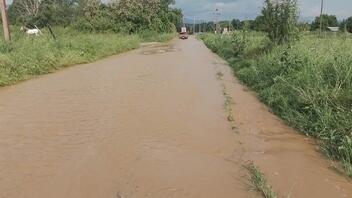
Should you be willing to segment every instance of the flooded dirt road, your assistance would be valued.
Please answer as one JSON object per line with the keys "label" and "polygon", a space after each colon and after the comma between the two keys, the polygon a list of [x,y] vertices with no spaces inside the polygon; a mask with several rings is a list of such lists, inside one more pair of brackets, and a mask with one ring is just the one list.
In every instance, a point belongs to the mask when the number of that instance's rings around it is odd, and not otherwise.
{"label": "flooded dirt road", "polygon": [[[274,116],[234,79],[228,67],[199,41],[191,37],[188,41],[175,40],[166,45],[154,45],[93,63],[72,67],[54,74],[46,75],[14,86],[0,88],[0,198],[180,198],[209,198],[258,197],[257,193],[249,192],[247,171],[243,166],[250,161],[254,161],[268,177],[269,181],[282,197],[352,197],[352,185],[343,177],[329,169],[329,163],[316,152],[313,144],[284,125]],[[231,95],[235,103],[232,108],[237,129],[232,131],[224,105],[224,90]],[[221,72],[225,75],[222,80],[217,79],[217,72]]]}

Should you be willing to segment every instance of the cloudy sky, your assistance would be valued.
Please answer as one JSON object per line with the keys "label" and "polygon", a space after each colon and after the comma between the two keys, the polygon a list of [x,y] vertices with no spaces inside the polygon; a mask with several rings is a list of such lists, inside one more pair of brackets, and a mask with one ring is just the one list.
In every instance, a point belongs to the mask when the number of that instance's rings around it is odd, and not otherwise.
{"label": "cloudy sky", "polygon": [[[214,20],[214,11],[217,7],[221,12],[221,19],[230,19],[234,18],[245,19],[252,19],[260,12],[260,8],[263,4],[263,0],[176,0],[176,7],[182,8],[184,12],[185,17],[190,18],[196,17],[196,18],[204,20]],[[352,0],[325,0],[325,13],[337,15],[339,19],[342,19],[352,15]],[[320,6],[321,0],[299,0],[299,5],[300,9],[301,19],[306,20],[310,20],[316,16],[320,14]]]}

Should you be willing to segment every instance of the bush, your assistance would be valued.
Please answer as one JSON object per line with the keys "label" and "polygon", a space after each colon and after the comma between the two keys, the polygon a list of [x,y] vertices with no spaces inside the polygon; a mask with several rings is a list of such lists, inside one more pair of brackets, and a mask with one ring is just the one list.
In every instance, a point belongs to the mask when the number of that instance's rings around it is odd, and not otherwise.
{"label": "bush", "polygon": [[264,6],[262,10],[262,14],[263,22],[264,31],[268,33],[268,35],[272,42],[279,44],[292,42],[298,39],[299,30],[298,27],[298,11],[297,0],[280,0],[282,1],[265,0]]}
{"label": "bush", "polygon": [[[307,135],[314,137],[320,140],[323,151],[332,159],[340,160],[348,174],[352,177],[352,54],[352,38],[348,38],[335,36],[322,39],[307,35],[300,41],[289,46],[288,45],[272,46],[264,39],[257,35],[250,34],[247,38],[248,41],[245,50],[243,50],[242,59],[236,59],[236,54],[227,59],[230,63],[239,79],[257,92],[259,97],[278,115],[290,124]],[[208,47],[221,54],[222,50],[231,46],[227,39],[219,36],[212,35],[202,38]]]}
{"label": "bush", "polygon": [[201,34],[201,39],[203,39],[210,49],[214,52],[227,59],[233,57],[238,57],[242,55],[247,47],[248,42],[244,33],[242,32],[236,32],[229,35],[222,35],[220,40],[217,35],[210,34],[202,35]]}

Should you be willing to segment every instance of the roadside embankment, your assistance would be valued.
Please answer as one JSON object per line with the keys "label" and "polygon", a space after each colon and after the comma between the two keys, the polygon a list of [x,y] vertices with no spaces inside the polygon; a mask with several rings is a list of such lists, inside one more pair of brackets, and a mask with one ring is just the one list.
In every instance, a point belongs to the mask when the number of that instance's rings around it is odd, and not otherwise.
{"label": "roadside embankment", "polygon": [[313,35],[304,35],[301,40],[290,46],[286,45],[276,46],[271,44],[264,34],[255,32],[248,32],[225,36],[221,36],[210,34],[202,35],[201,38],[211,50],[227,60],[230,64],[238,78],[256,92],[259,98],[264,102],[279,116],[292,126],[309,136],[317,138],[321,144],[321,149],[330,159],[342,161],[342,167],[348,175],[352,176],[352,94],[352,38],[344,36],[333,36],[325,38],[318,38]]}
{"label": "roadside embankment", "polygon": [[55,28],[55,33],[57,36],[57,40],[52,39],[50,33],[45,31],[43,35],[36,37],[26,37],[23,32],[19,32],[19,27],[12,27],[13,30],[18,30],[13,32],[13,41],[7,44],[3,42],[0,43],[0,86],[4,86],[28,79],[34,76],[50,73],[67,66],[78,64],[91,62],[101,58],[134,49],[139,47],[142,42],[147,42],[154,41],[161,42],[169,40],[174,37],[174,34],[159,34],[146,32],[133,35],[127,35],[108,33],[91,33],[91,34],[75,31],[71,29]]}

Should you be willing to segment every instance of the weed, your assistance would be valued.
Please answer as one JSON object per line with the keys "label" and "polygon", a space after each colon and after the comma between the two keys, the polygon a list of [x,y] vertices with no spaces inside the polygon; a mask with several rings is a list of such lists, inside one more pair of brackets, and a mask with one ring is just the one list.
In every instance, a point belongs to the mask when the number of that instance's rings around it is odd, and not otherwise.
{"label": "weed", "polygon": [[224,75],[223,73],[219,71],[217,74],[217,78],[218,80],[222,80]]}
{"label": "weed", "polygon": [[207,46],[229,62],[239,79],[258,93],[258,97],[270,107],[274,113],[284,119],[287,123],[301,131],[306,135],[317,138],[320,143],[322,151],[331,159],[340,161],[347,174],[352,176],[352,52],[352,37],[329,36],[323,39],[311,34],[304,35],[301,40],[291,45],[272,45],[265,35],[261,33],[251,32],[246,35],[246,46],[240,54],[224,49],[232,47],[231,37],[206,34],[201,37]]}
{"label": "weed", "polygon": [[266,179],[263,173],[252,163],[247,167],[247,168],[250,174],[250,182],[252,189],[258,192],[265,198],[277,198],[277,196],[275,192],[273,191],[272,187],[268,184]]}
{"label": "weed", "polygon": [[[104,57],[116,54],[137,48],[141,42],[148,41],[165,41],[175,36],[172,34],[150,34],[146,36],[147,33],[132,35],[125,35],[109,33],[101,34],[89,34],[78,32],[68,28],[55,28],[54,31],[58,37],[58,40],[53,40],[48,32],[44,32],[44,36],[28,38],[21,32],[13,32],[13,41],[9,44],[2,42],[0,45],[0,86],[3,86],[15,83],[19,81],[27,79],[33,76],[49,73],[66,66],[75,64],[91,62]],[[13,30],[20,29],[17,27],[12,27]]]}

